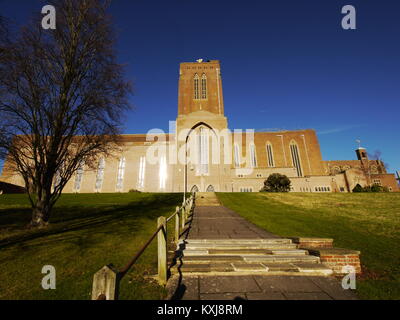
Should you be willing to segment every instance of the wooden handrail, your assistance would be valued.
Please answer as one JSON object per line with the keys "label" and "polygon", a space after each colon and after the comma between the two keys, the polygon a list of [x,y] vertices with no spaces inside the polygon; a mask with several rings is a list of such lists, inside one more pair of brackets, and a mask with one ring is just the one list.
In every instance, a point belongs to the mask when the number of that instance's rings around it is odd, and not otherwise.
{"label": "wooden handrail", "polygon": [[173,214],[168,218],[166,220],[167,224],[174,216],[175,218],[175,215],[177,215],[180,209],[181,208],[177,207],[175,213]]}
{"label": "wooden handrail", "polygon": [[126,274],[133,265],[138,259],[145,250],[151,243],[153,239],[157,236],[158,232],[162,229],[162,226],[159,226],[157,229],[146,243],[127,264],[124,268],[119,271],[119,273],[121,276],[121,278]]}
{"label": "wooden handrail", "polygon": [[195,193],[193,193],[190,198],[183,202],[181,207],[176,207],[175,213],[171,215],[167,220],[165,217],[159,217],[157,221],[157,228],[156,230],[149,239],[125,266],[124,268],[118,271],[114,268],[112,264],[105,266],[94,275],[92,294],[92,300],[114,300],[118,299],[118,295],[119,283],[121,280],[140,257],[157,235],[158,237],[158,278],[160,284],[165,285],[167,280],[167,243],[168,239],[167,234],[167,224],[171,219],[175,217],[175,229],[174,238],[176,243],[178,243],[182,229],[185,227],[188,214],[194,205]]}

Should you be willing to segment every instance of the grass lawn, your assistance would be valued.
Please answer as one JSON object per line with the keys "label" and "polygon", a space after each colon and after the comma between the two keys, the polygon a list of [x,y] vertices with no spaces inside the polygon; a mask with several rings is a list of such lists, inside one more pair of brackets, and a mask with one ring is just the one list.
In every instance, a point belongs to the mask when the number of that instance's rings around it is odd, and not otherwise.
{"label": "grass lawn", "polygon": [[[26,195],[0,195],[0,299],[90,299],[93,275],[104,265],[112,263],[118,268],[122,268],[149,238],[156,228],[157,217],[171,215],[182,200],[182,194],[163,194],[128,193],[124,194],[81,194],[77,195],[67,194],[61,197],[54,210],[50,226],[45,229],[32,231],[24,229],[30,220],[31,212]],[[165,290],[145,275],[157,274],[157,255],[156,240],[152,245],[146,250],[130,273],[125,276],[121,283],[120,292],[120,299],[162,299],[165,294]],[[56,269],[56,290],[43,290],[41,286],[42,277],[41,270],[44,265],[53,265]],[[171,226],[175,222],[172,218]]]}
{"label": "grass lawn", "polygon": [[334,246],[357,250],[361,250],[361,260],[364,273],[357,281],[357,291],[360,298],[365,299],[400,299],[400,194],[390,193],[378,194],[364,193],[356,194],[274,193],[219,193],[218,196],[224,206],[231,208],[251,222],[271,232],[284,237],[289,236],[334,237]]}

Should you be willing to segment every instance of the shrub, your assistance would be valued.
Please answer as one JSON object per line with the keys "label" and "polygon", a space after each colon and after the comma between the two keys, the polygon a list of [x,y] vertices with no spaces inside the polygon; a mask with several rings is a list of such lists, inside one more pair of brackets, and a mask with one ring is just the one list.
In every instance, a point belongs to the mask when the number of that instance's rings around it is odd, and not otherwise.
{"label": "shrub", "polygon": [[370,186],[365,186],[364,188],[363,186],[363,191],[361,192],[373,192],[372,187]]}
{"label": "shrub", "polygon": [[363,192],[363,187],[359,184],[358,184],[353,188],[352,192],[356,193],[359,192]]}
{"label": "shrub", "polygon": [[385,187],[375,184],[371,186],[371,192],[389,192],[389,191],[388,187]]}
{"label": "shrub", "polygon": [[132,193],[141,193],[141,191],[135,189],[131,189],[127,192]]}
{"label": "shrub", "polygon": [[383,187],[376,184],[371,185],[373,186],[367,186],[363,187],[362,188],[360,184],[358,184],[353,188],[352,192],[375,192],[373,193],[382,192],[389,192],[389,190],[387,187]]}
{"label": "shrub", "polygon": [[291,188],[291,182],[289,178],[285,175],[280,174],[278,173],[274,173],[269,176],[264,182],[264,187],[259,191],[262,192],[289,192]]}
{"label": "shrub", "polygon": [[371,186],[371,192],[380,192],[383,190],[381,190],[382,188],[378,185],[375,184]]}

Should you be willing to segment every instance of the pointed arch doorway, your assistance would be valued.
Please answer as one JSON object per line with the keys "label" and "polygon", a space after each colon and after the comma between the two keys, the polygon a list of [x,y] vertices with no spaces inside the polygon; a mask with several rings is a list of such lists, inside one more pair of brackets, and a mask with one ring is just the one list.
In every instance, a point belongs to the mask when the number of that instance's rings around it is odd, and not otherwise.
{"label": "pointed arch doorway", "polygon": [[191,191],[191,193],[195,192],[195,193],[199,192],[199,190],[197,186],[195,184],[191,189],[190,193]]}
{"label": "pointed arch doorway", "polygon": [[206,190],[206,192],[215,192],[215,190],[213,186],[211,185],[209,185]]}

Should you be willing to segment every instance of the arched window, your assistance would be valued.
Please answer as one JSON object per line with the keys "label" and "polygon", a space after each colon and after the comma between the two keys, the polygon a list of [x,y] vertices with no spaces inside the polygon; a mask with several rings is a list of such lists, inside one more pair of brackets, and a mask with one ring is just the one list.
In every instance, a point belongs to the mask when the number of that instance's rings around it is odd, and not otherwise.
{"label": "arched window", "polygon": [[63,179],[65,179],[65,171],[66,167],[65,163],[60,164],[60,165],[55,173],[53,180],[52,191],[59,191],[61,188],[63,183],[64,183]]}
{"label": "arched window", "polygon": [[105,163],[105,159],[104,158],[100,158],[97,171],[95,187],[95,189],[98,193],[101,190],[104,178]]}
{"label": "arched window", "polygon": [[256,151],[254,143],[253,143],[251,144],[250,145],[250,159],[251,167],[253,168],[257,167],[257,164]]}
{"label": "arched window", "polygon": [[141,158],[140,156],[139,167],[138,183],[137,185],[139,189],[144,188],[145,178],[146,158],[143,155]]}
{"label": "arched window", "polygon": [[267,159],[267,163],[268,167],[273,167],[275,166],[273,154],[272,144],[269,142],[267,142],[266,147]]}
{"label": "arched window", "polygon": [[195,74],[194,79],[194,99],[200,99],[199,77],[198,74]]}
{"label": "arched window", "polygon": [[160,189],[165,189],[166,187],[167,173],[167,169],[166,156],[164,155],[162,155],[160,159],[159,174],[159,179],[160,185],[159,183]]}
{"label": "arched window", "polygon": [[295,141],[291,141],[290,145],[290,149],[292,158],[293,165],[296,169],[299,177],[303,176],[300,158],[299,150],[297,145]]}
{"label": "arched window", "polygon": [[235,168],[239,168],[240,166],[240,161],[241,161],[240,157],[240,153],[238,144],[235,143],[234,146],[234,164]]}
{"label": "arched window", "polygon": [[206,190],[206,192],[215,192],[215,190],[213,186],[211,185],[209,185]]}
{"label": "arched window", "polygon": [[201,99],[207,99],[207,78],[205,74],[203,74],[201,80]]}
{"label": "arched window", "polygon": [[201,127],[199,131],[198,138],[198,163],[197,174],[200,175],[204,174],[208,174],[208,168],[209,154],[208,141],[209,137],[207,128]]}
{"label": "arched window", "polygon": [[79,190],[80,192],[83,177],[84,169],[84,164],[85,163],[81,162],[76,172],[74,187],[74,190],[78,192]]}
{"label": "arched window", "polygon": [[116,189],[119,191],[121,191],[123,188],[123,182],[125,170],[125,166],[126,162],[125,158],[121,158],[119,162],[118,170],[117,181]]}
{"label": "arched window", "polygon": [[190,193],[191,191],[191,193],[195,192],[199,192],[199,190],[197,186],[195,184],[191,189]]}

